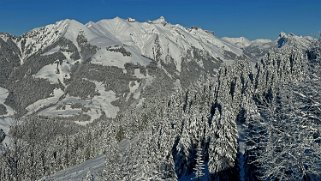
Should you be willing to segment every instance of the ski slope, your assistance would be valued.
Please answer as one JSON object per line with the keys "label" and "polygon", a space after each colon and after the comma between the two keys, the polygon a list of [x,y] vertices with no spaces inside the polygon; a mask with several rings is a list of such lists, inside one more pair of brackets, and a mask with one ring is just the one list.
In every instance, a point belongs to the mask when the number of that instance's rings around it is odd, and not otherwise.
{"label": "ski slope", "polygon": [[105,166],[105,156],[103,155],[90,160],[88,160],[80,164],[75,166],[58,172],[53,175],[40,179],[39,181],[80,181],[85,180],[87,173],[90,171],[93,176],[94,176],[95,180],[99,180],[100,176],[102,173]]}

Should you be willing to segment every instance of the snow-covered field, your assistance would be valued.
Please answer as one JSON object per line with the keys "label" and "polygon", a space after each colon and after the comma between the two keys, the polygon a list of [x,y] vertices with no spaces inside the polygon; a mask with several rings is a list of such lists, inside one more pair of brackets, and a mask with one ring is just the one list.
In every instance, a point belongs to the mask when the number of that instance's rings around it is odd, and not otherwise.
{"label": "snow-covered field", "polygon": [[65,93],[60,89],[54,89],[54,91],[52,95],[53,96],[45,99],[43,99],[39,100],[34,103],[30,105],[26,108],[29,112],[29,114],[33,113],[43,108],[52,104],[54,104],[58,102],[60,97]]}
{"label": "snow-covered field", "polygon": [[81,164],[75,166],[58,172],[53,175],[40,179],[39,181],[80,181],[85,180],[87,174],[90,170],[90,172],[96,180],[98,179],[100,174],[102,173],[105,166],[105,156],[103,155],[90,160],[85,161]]}
{"label": "snow-covered field", "polygon": [[152,61],[148,59],[141,56],[137,55],[133,52],[129,52],[129,50],[125,49],[132,55],[128,56],[124,56],[122,53],[118,52],[111,51],[103,48],[104,49],[101,49],[93,56],[92,61],[91,63],[106,66],[113,66],[125,69],[125,66],[123,66],[127,63],[138,64],[145,66],[147,65]]}
{"label": "snow-covered field", "polygon": [[81,107],[73,107],[71,106],[77,104],[89,109],[83,114],[90,116],[90,120],[86,121],[75,121],[77,124],[84,125],[88,124],[101,117],[104,111],[107,118],[115,118],[120,109],[112,104],[112,102],[117,100],[115,92],[111,91],[106,91],[104,86],[101,82],[93,81],[96,86],[96,92],[100,94],[93,97],[94,98],[83,99],[79,97],[66,96],[65,98],[57,102],[63,93],[60,89],[56,91],[53,97],[46,99],[37,101],[37,102],[27,107],[28,111],[34,110],[32,111],[38,110],[47,105],[56,104],[39,112],[39,115],[54,117],[68,118],[79,115],[83,112]]}

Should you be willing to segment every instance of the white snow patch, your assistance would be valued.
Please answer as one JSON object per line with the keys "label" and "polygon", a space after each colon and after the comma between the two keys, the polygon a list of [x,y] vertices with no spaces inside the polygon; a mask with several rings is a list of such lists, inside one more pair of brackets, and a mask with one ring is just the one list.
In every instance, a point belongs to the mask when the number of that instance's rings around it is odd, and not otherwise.
{"label": "white snow patch", "polygon": [[93,99],[93,104],[95,104],[100,105],[101,109],[105,112],[107,117],[111,118],[115,118],[120,109],[119,108],[119,107],[112,105],[112,102],[118,100],[117,96],[116,98],[116,93],[110,90],[111,91],[105,91],[105,87],[103,86],[101,82],[94,82],[98,91],[100,94],[99,96],[95,96]]}
{"label": "white snow patch", "polygon": [[4,141],[3,142],[4,144],[8,144],[9,146],[10,140],[10,135],[8,134],[11,126],[13,122],[13,120],[10,116],[14,115],[15,113],[15,111],[10,107],[4,104],[4,103],[6,99],[9,94],[9,91],[7,89],[0,87],[0,104],[2,104],[6,107],[7,111],[7,114],[5,115],[0,115],[0,129],[2,129],[5,133],[7,135]]}
{"label": "white snow patch", "polygon": [[[106,117],[111,118],[115,118],[120,110],[119,107],[112,105],[112,102],[117,100],[116,94],[112,91],[105,91],[105,88],[102,82],[91,81],[96,84],[96,92],[100,94],[92,98],[82,99],[80,97],[76,97],[66,96],[63,100],[59,101],[56,105],[43,110],[39,114],[41,115],[54,117],[71,118],[82,114],[90,116],[90,120],[86,121],[75,121],[75,123],[82,125],[86,125],[101,117],[104,111]],[[80,108],[71,108],[75,104],[79,104],[83,107],[89,110],[84,111]]]}
{"label": "white snow patch", "polygon": [[57,47],[53,48],[47,52],[42,54],[44,56],[53,54],[59,51],[60,51],[60,47],[59,46],[55,46]]}
{"label": "white snow patch", "polygon": [[38,73],[34,75],[34,78],[41,78],[46,79],[52,84],[58,84],[59,82],[58,83],[59,75],[57,73],[57,65],[55,62],[54,64],[50,64],[45,66],[41,68]]}
{"label": "white snow patch", "polygon": [[129,99],[132,94],[133,96],[133,98],[137,100],[138,99],[139,99],[141,92],[138,90],[140,86],[140,83],[137,81],[130,81],[129,84],[129,88],[130,92],[128,94],[126,98],[126,101],[128,101],[128,99]]}
{"label": "white snow patch", "polygon": [[125,69],[125,64],[131,62],[131,57],[127,56],[123,56],[121,53],[117,52],[112,52],[105,49],[100,49],[92,58],[92,59],[91,63],[106,66],[115,66],[120,68]]}
{"label": "white snow patch", "polygon": [[257,39],[255,41],[254,39],[251,43],[253,44],[254,43],[263,44],[270,43],[273,41],[269,39]]}
{"label": "white snow patch", "polygon": [[[0,38],[4,40],[6,43],[8,41],[9,37],[8,36],[4,34],[0,34]],[[1,49],[1,45],[0,47]]]}
{"label": "white snow patch", "polygon": [[59,79],[61,83],[64,84],[64,80],[70,78],[71,66],[70,60],[65,60],[61,63],[58,62],[58,61],[52,64],[47,65],[41,68],[33,77],[37,78],[41,78],[46,79],[52,84],[57,84],[60,82],[58,81]]}
{"label": "white snow patch", "polygon": [[125,69],[125,66],[123,66],[127,63],[138,64],[143,66],[147,66],[151,61],[149,60],[148,59],[136,54],[132,51],[125,49],[131,53],[131,56],[124,56],[122,53],[118,52],[110,51],[105,48],[101,48],[92,58],[92,59],[91,63],[106,66],[115,66],[120,68]]}
{"label": "white snow patch", "polygon": [[180,73],[182,57],[185,57],[187,50],[193,47],[206,51],[213,57],[219,57],[224,61],[224,52],[229,51],[234,53],[237,55],[242,55],[243,51],[239,48],[216,37],[212,34],[205,30],[200,29],[187,29],[179,25],[173,25],[166,22],[164,18],[161,18],[149,23],[133,22],[129,22],[120,18],[116,18],[109,20],[103,20],[91,24],[91,28],[95,28],[101,31],[107,30],[111,33],[124,44],[130,46],[136,51],[133,52],[138,52],[146,57],[153,59],[155,59],[156,51],[160,51],[162,60],[166,63],[174,63],[178,72]]}
{"label": "white snow patch", "polygon": [[251,46],[255,46],[263,48],[270,48],[272,40],[266,39],[258,39],[251,41],[244,37],[235,38],[223,37],[222,40],[236,46],[240,48],[245,48]]}
{"label": "white snow patch", "polygon": [[9,93],[7,89],[0,87],[0,104],[4,104],[5,101]]}
{"label": "white snow patch", "polygon": [[104,155],[102,155],[95,158],[86,161],[80,164],[66,169],[58,172],[50,176],[43,177],[43,178],[38,181],[53,181],[51,180],[58,181],[79,181],[86,180],[86,174],[87,174],[89,170],[93,175],[95,177],[100,177],[101,173],[102,173],[104,168],[105,168],[105,159],[106,159]]}
{"label": "white snow patch", "polygon": [[86,122],[76,122],[76,123],[84,125],[84,124],[88,124],[99,118],[102,114],[102,111],[105,112],[107,118],[115,118],[120,110],[119,107],[112,105],[112,102],[117,100],[118,99],[116,96],[115,92],[111,91],[105,91],[105,87],[104,86],[101,82],[93,81],[91,82],[94,82],[96,86],[96,91],[101,95],[93,97],[92,100],[89,105],[87,105],[91,110],[85,113],[91,116],[91,120]]}
{"label": "white snow patch", "polygon": [[235,62],[235,60],[230,60],[226,59],[223,63],[223,65],[228,66],[233,65]]}
{"label": "white snow patch", "polygon": [[243,48],[249,46],[251,43],[251,41],[244,37],[234,38],[224,37],[221,39],[227,42],[235,45],[240,48]]}
{"label": "white snow patch", "polygon": [[38,111],[39,110],[47,106],[49,106],[58,102],[60,97],[65,93],[60,89],[56,88],[51,95],[51,97],[44,99],[39,100],[32,104],[27,107],[26,106],[26,111],[27,109],[29,113],[27,114],[31,114]]}
{"label": "white snow patch", "polygon": [[180,79],[176,79],[174,83],[174,86],[176,90],[181,90],[182,88],[180,81]]}
{"label": "white snow patch", "polygon": [[134,69],[134,73],[135,77],[139,78],[140,79],[146,78],[146,76],[141,73],[140,70],[141,69]]}
{"label": "white snow patch", "polygon": [[8,106],[5,104],[4,103],[7,98],[9,94],[9,91],[7,89],[0,87],[0,104],[3,104],[6,108],[7,113],[6,115],[2,115],[2,117],[5,117],[10,116],[15,114],[15,111],[9,106]]}
{"label": "white snow patch", "polygon": [[136,106],[138,108],[143,106],[143,102],[145,101],[145,98],[141,98]]}
{"label": "white snow patch", "polygon": [[[58,102],[56,106],[53,106],[46,109],[40,112],[39,114],[45,116],[51,116],[56,117],[56,116],[64,118],[67,118],[75,116],[80,114],[81,110],[79,109],[71,109],[70,105],[72,104],[79,103],[86,103],[86,101],[76,97],[71,97],[67,96],[66,98]],[[59,110],[58,108],[59,106]]]}

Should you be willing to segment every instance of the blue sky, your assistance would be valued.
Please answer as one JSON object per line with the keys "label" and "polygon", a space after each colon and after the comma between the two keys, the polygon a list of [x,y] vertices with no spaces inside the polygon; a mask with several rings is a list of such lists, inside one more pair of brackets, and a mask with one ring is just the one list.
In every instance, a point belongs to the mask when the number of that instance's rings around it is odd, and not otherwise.
{"label": "blue sky", "polygon": [[312,35],[317,36],[321,31],[321,0],[0,0],[0,32],[8,32],[17,35],[19,35],[33,28],[49,24],[66,18],[75,19],[83,23],[90,21],[97,21],[101,19],[112,18],[116,16],[123,18],[132,17],[140,21],[143,21],[155,19],[162,15],[172,24],[178,23],[188,27],[193,26],[198,26],[215,32],[217,36],[224,36],[235,37],[244,36],[251,39],[260,38],[266,38],[275,39],[281,31],[304,35]]}

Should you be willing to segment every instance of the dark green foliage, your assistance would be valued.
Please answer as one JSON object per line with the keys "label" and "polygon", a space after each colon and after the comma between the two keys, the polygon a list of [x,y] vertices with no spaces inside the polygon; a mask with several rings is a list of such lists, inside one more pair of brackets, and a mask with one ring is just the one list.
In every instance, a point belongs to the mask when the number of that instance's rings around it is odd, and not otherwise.
{"label": "dark green foliage", "polygon": [[11,73],[13,72],[14,68],[18,67],[20,64],[20,57],[19,59],[20,52],[17,46],[12,40],[13,37],[10,37],[8,34],[9,38],[6,42],[1,38],[0,39],[0,50],[1,48],[0,55],[0,86],[4,88],[9,78]]}
{"label": "dark green foliage", "polygon": [[89,81],[84,79],[79,79],[81,80],[76,80],[72,82],[71,83],[67,88],[65,92],[71,96],[85,98],[83,99],[90,97],[94,97],[95,93],[96,86],[95,83]]}
{"label": "dark green foliage", "polygon": [[[24,140],[28,142],[32,142],[37,143],[46,142],[54,140],[58,136],[68,135],[72,135],[78,133],[81,128],[81,126],[69,121],[63,121],[40,117],[28,117],[28,118],[24,120],[22,124],[17,126],[12,129],[11,130],[11,134],[15,136],[20,139]],[[19,129],[18,131],[15,129]]]}
{"label": "dark green foliage", "polygon": [[84,33],[85,32],[80,32],[80,33],[77,37],[77,42],[80,48],[81,48],[80,52],[82,59],[86,61],[86,62],[90,62],[90,60],[91,56],[95,54],[97,51],[98,47],[92,45],[88,43],[88,41],[85,36]]}
{"label": "dark green foliage", "polygon": [[117,47],[107,47],[106,50],[109,51],[114,52],[118,52],[122,54],[124,56],[131,56],[131,53],[124,48],[125,47],[121,47],[115,46]]}
{"label": "dark green foliage", "polygon": [[122,126],[120,126],[116,134],[116,140],[119,142],[125,138],[125,134],[124,130]]}
{"label": "dark green foliage", "polygon": [[37,101],[37,100],[44,99],[50,97],[53,92],[54,89],[57,88],[57,85],[50,84],[47,80],[41,79],[35,79],[31,77],[27,77],[25,78],[15,82],[15,84],[8,87],[9,93],[9,94],[5,102],[5,104],[6,104],[12,107],[16,108],[19,114],[24,113],[26,107],[31,104]]}
{"label": "dark green foliage", "polygon": [[0,116],[3,115],[7,114],[7,108],[2,104],[0,104]]}

